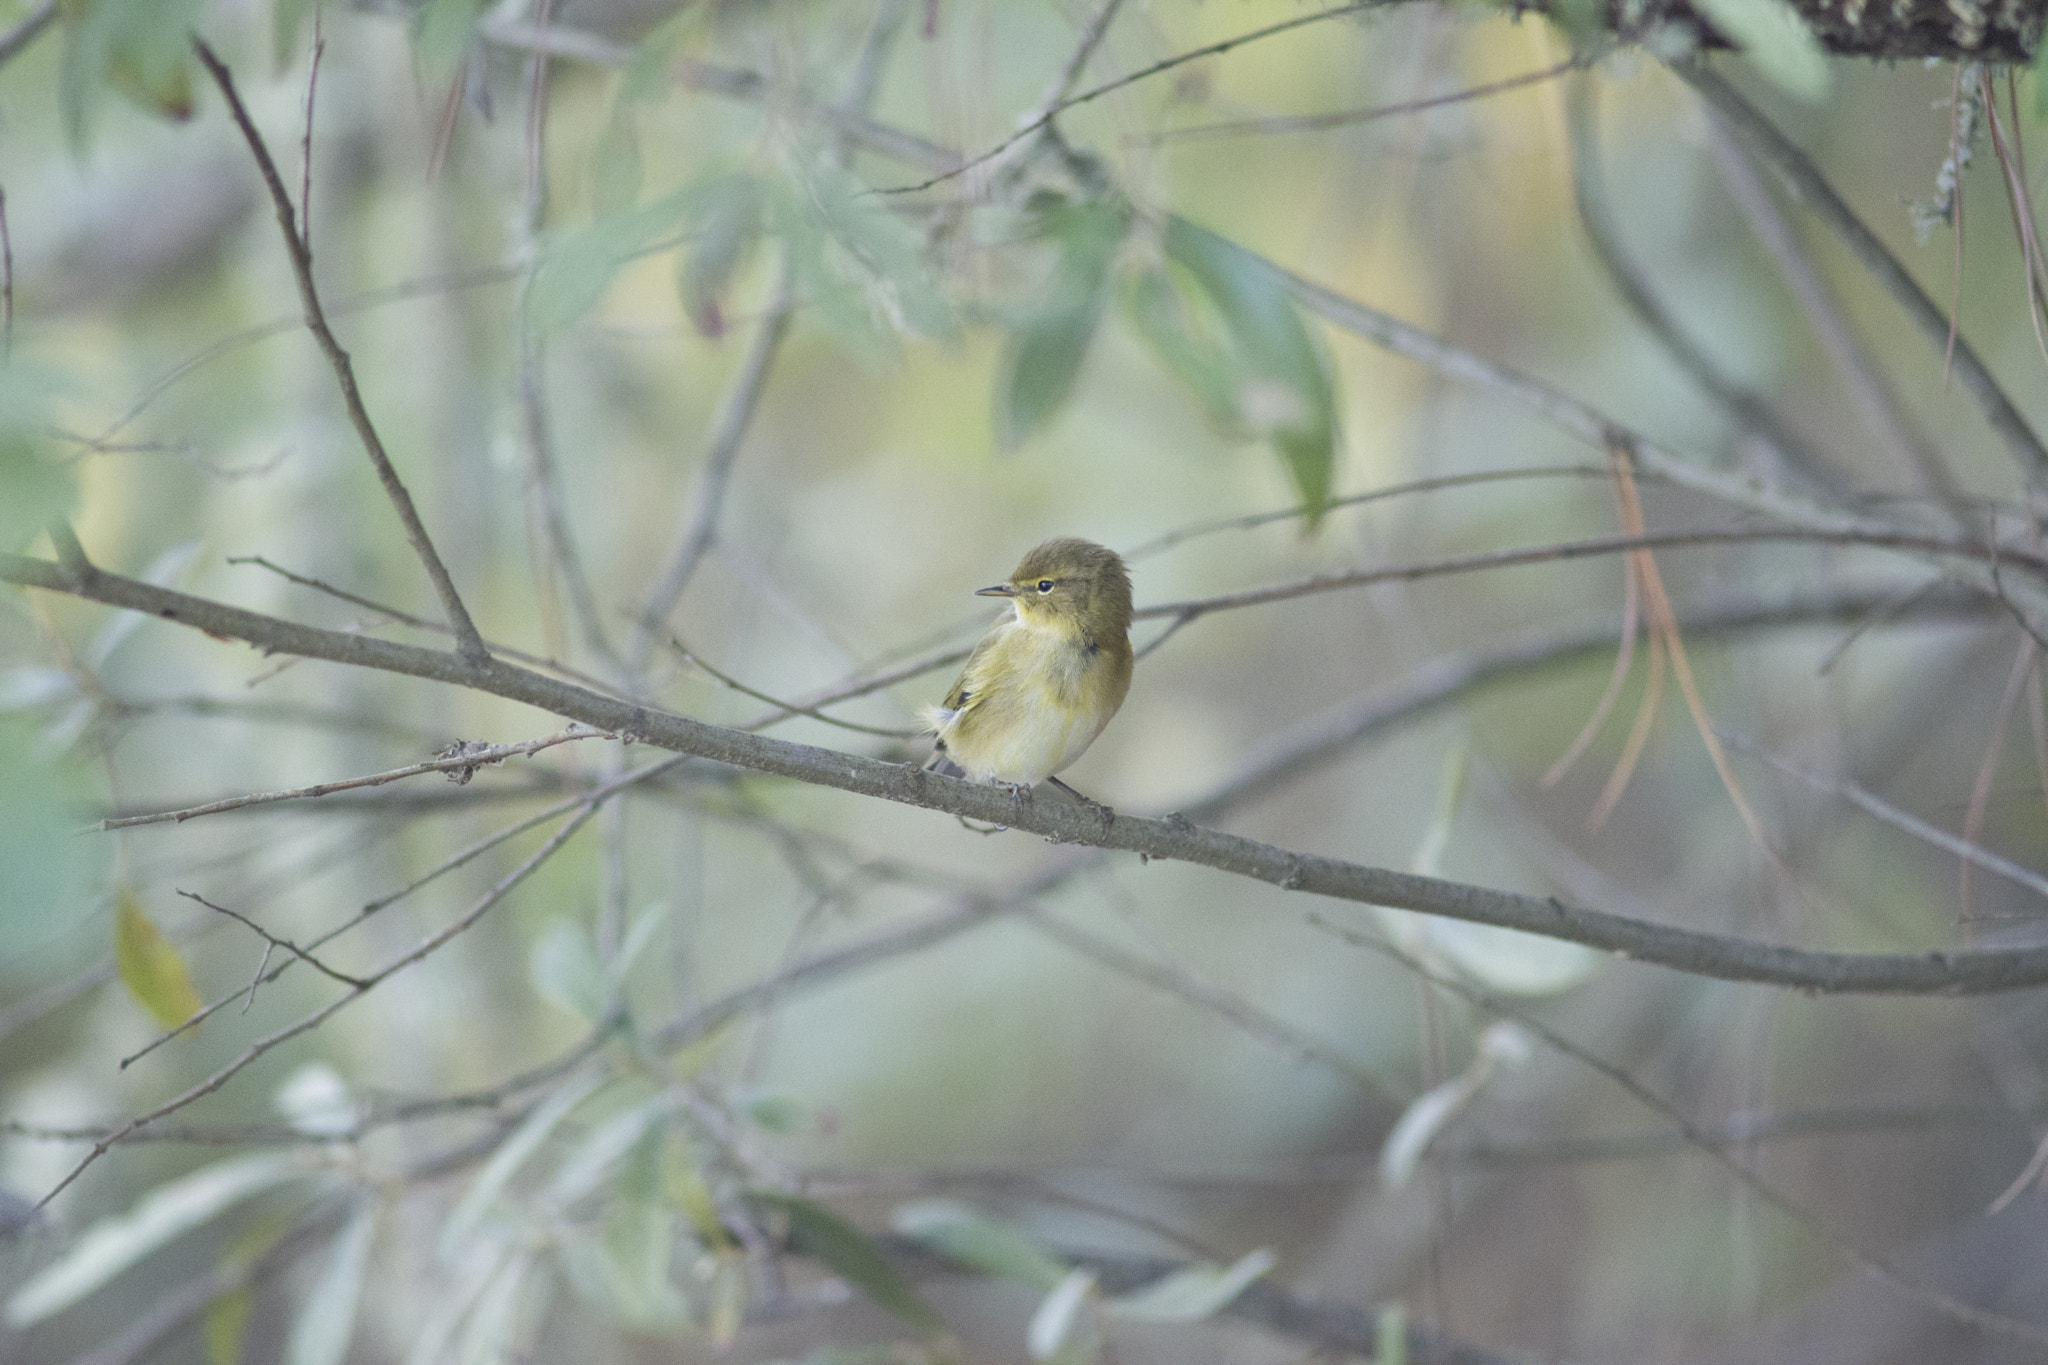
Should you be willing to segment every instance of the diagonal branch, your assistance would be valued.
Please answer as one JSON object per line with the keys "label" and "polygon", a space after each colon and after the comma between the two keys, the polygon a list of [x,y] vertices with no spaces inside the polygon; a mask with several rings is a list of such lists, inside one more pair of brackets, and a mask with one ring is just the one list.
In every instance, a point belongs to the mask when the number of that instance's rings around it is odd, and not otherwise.
{"label": "diagonal branch", "polygon": [[[1866,272],[1888,292],[1924,337],[1939,349],[1948,346],[1951,328],[1946,317],[1898,260],[1829,184],[1808,157],[1723,77],[1695,59],[1669,66],[1753,152],[1785,178],[1795,189],[1802,202],[1844,242]],[[2025,476],[2033,483],[2048,481],[2048,451],[1967,340],[1955,338],[1954,368],[1963,385],[1976,399],[1989,425],[2002,437]]]}
{"label": "diagonal branch", "polygon": [[428,573],[456,638],[458,655],[472,666],[486,661],[490,655],[426,530],[409,493],[392,464],[362,398],[349,357],[329,327],[313,278],[311,250],[296,228],[297,215],[276,166],[236,90],[231,73],[204,41],[194,38],[195,51],[224,96],[232,116],[257,163],[283,233],[308,326],[335,375],[348,416],[404,528],[408,540]]}
{"label": "diagonal branch", "polygon": [[450,654],[308,627],[101,572],[78,554],[73,568],[12,555],[0,556],[0,580],[50,589],[153,615],[276,650],[470,687],[669,749],[751,770],[1038,834],[1053,841],[1183,861],[1295,891],[1515,929],[1569,941],[1696,975],[1829,993],[1982,994],[2048,985],[2048,947],[1978,948],[1893,954],[1828,953],[1655,923],[1524,895],[1309,855],[1197,826],[1176,812],[1163,820],[1138,818],[1062,801],[1020,800],[1004,789],[961,781],[918,768],[732,730],[610,698],[494,659],[479,667]]}

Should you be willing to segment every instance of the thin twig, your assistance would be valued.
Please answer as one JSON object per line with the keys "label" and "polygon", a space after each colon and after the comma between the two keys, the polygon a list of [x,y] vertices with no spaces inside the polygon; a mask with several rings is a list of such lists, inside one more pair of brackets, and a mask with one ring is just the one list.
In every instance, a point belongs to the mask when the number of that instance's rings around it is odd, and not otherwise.
{"label": "thin twig", "polygon": [[1587,243],[1618,294],[1640,324],[1696,386],[1720,405],[1740,428],[1769,447],[1771,452],[1809,481],[1832,492],[1840,491],[1841,475],[1785,425],[1764,400],[1729,376],[1686,332],[1657,295],[1646,274],[1625,248],[1609,202],[1596,131],[1595,85],[1590,77],[1582,76],[1567,83],[1566,108],[1574,198]]}
{"label": "thin twig", "polygon": [[1395,117],[1403,117],[1441,107],[1470,102],[1553,80],[1570,72],[1594,65],[1605,53],[1587,51],[1548,68],[1443,94],[1375,107],[1305,115],[1276,116],[1222,121],[1178,127],[1142,135],[1138,140],[1150,146],[1188,140],[1253,135],[1269,135],[1327,131]]}
{"label": "thin twig", "polygon": [[133,1133],[221,1089],[234,1076],[283,1043],[318,1028],[330,1018],[392,976],[426,958],[468,929],[556,852],[588,820],[594,806],[580,811],[564,822],[535,853],[499,881],[454,922],[423,940],[417,947],[365,977],[334,1001],[250,1044],[241,1054],[200,1082],[153,1109],[132,1118],[93,1144],[92,1150],[37,1202],[37,1209],[45,1207],[110,1149]]}
{"label": "thin twig", "polygon": [[[194,892],[180,889],[177,894],[194,901],[209,909],[233,919],[242,924],[260,937],[266,944],[265,959],[267,963],[271,950],[281,948],[312,966],[318,971],[339,983],[357,989],[366,988],[366,980],[339,971],[291,941],[275,936],[248,917],[230,908],[217,904]],[[253,1000],[254,988],[253,981],[249,994]],[[261,977],[262,969],[259,965],[257,976]]]}
{"label": "thin twig", "polygon": [[[472,843],[397,890],[367,902],[352,916],[313,939],[308,948],[317,950],[420,888],[523,832],[554,817],[602,803],[620,791],[659,776],[688,761],[687,756],[677,755],[635,770],[602,786],[590,789]],[[199,1025],[243,994],[238,991],[235,995],[216,1000],[122,1059],[118,1065],[123,1069]],[[248,990],[251,996],[257,987],[273,983],[293,965],[289,960],[266,972],[260,971]]]}
{"label": "thin twig", "polygon": [[[378,613],[390,622],[442,634],[452,634],[451,628],[444,624],[414,615],[320,580],[291,571],[261,556],[228,556],[225,562],[231,565],[249,564],[265,569],[301,586]],[[605,680],[567,665],[555,659],[495,642],[487,642],[494,653],[544,669],[594,688],[611,691],[613,686]]]}
{"label": "thin twig", "polygon": [[308,657],[327,658],[475,688],[678,752],[1078,844],[1181,860],[1288,889],[1528,931],[1642,959],[1692,974],[1801,988],[1826,993],[1979,993],[2017,989],[2048,982],[2048,948],[1980,948],[1899,955],[1813,952],[1736,936],[1698,933],[1540,898],[1302,854],[1194,825],[1178,815],[1160,821],[1119,815],[1112,821],[1073,803],[1020,801],[1007,790],[847,753],[792,744],[618,701],[497,660],[480,669],[459,656],[287,622],[99,571],[73,549],[74,567],[0,554],[0,580],[62,591]]}
{"label": "thin twig", "polygon": [[59,14],[59,0],[38,0],[35,5],[0,36],[0,64],[4,64],[20,54],[56,20]]}
{"label": "thin twig", "polygon": [[[2040,647],[2031,635],[2022,637],[2004,692],[1994,712],[1983,755],[1973,783],[1958,847],[1950,849],[1960,856],[1958,899],[1960,917],[1966,919],[1971,917],[1971,868],[1978,860],[1965,850],[1981,850],[1977,844],[2007,731],[2026,682],[2034,673]],[[2048,895],[2048,882],[2029,881],[2022,883],[2040,894]]]}
{"label": "thin twig", "polygon": [[[1897,259],[1837,193],[1802,150],[1795,145],[1730,83],[1699,59],[1672,63],[1669,69],[1691,86],[1737,135],[1796,188],[1802,203],[1843,240],[1862,267],[1893,299],[1932,346],[1943,348],[1948,341],[1949,322]],[[2048,478],[2048,451],[1968,341],[1958,338],[1955,349],[1955,371],[1977,402],[1988,423],[2002,437],[2025,476],[2036,483]]]}
{"label": "thin twig", "polygon": [[295,229],[296,213],[265,143],[241,101],[230,72],[204,41],[194,38],[194,50],[220,90],[265,182],[283,235],[308,325],[334,373],[347,413],[408,538],[434,586],[456,640],[458,656],[471,665],[481,664],[490,655],[424,526],[409,493],[392,464],[362,398],[349,357],[330,329],[313,279],[310,248]]}
{"label": "thin twig", "polygon": [[1378,934],[1339,924],[1313,911],[1308,922],[1346,942],[1375,951],[1406,967],[1409,971],[1481,1009],[1515,1021],[1558,1052],[1596,1072],[1678,1128],[1688,1145],[1727,1171],[1755,1197],[1817,1235],[1844,1260],[1883,1281],[1904,1296],[1944,1316],[1990,1333],[2048,1346],[2048,1330],[1974,1305],[1915,1279],[1820,1224],[1816,1217],[1746,1167],[1672,1102],[1657,1094],[1627,1071],[1583,1047],[1493,993],[1437,971]]}
{"label": "thin twig", "polygon": [[915,729],[874,727],[847,721],[827,715],[813,707],[783,701],[749,686],[716,668],[677,639],[671,637],[671,645],[682,660],[694,665],[728,688],[777,708],[788,716],[803,716],[854,732],[899,739],[913,738],[927,732]]}
{"label": "thin twig", "polygon": [[1958,490],[1938,451],[1927,445],[1835,302],[1813,262],[1776,203],[1748,151],[1724,125],[1710,127],[1709,151],[1724,184],[1806,317],[1821,348],[1844,379],[1850,398],[1865,426],[1884,448],[1898,474],[1911,486],[1954,504]]}
{"label": "thin twig", "polygon": [[666,622],[717,535],[733,467],[758,408],[770,370],[788,329],[794,304],[795,268],[792,253],[785,247],[777,266],[772,301],[758,325],[722,403],[698,479],[691,517],[679,531],[678,539],[642,602],[627,657],[627,668],[636,675],[643,671],[664,630]]}
{"label": "thin twig", "polygon": [[1018,143],[1048,127],[1059,114],[1130,85],[1194,61],[1222,54],[1238,47],[1305,26],[1379,7],[1388,0],[1358,0],[1350,3],[1285,20],[1172,56],[1076,95],[1056,101],[992,147],[916,184],[885,188],[875,192],[886,194],[905,194],[921,192],[990,162]]}
{"label": "thin twig", "polygon": [[429,761],[376,774],[276,792],[249,794],[176,810],[102,820],[89,828],[101,832],[169,822],[180,823],[193,818],[260,805],[316,798],[336,792],[379,786],[411,777],[438,772],[458,774],[464,781],[480,767],[494,765],[513,757],[525,756],[570,741],[617,736],[576,725],[557,733],[531,740],[496,746],[459,743],[450,747],[461,750]]}

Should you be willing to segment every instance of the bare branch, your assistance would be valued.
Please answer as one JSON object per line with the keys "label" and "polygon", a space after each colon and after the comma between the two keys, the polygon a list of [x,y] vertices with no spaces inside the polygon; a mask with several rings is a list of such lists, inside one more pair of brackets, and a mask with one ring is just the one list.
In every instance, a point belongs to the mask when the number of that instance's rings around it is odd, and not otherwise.
{"label": "bare branch", "polygon": [[55,21],[59,13],[58,0],[39,0],[31,9],[4,32],[0,32],[0,64],[5,64],[23,51]]}
{"label": "bare branch", "polygon": [[131,1134],[219,1090],[239,1072],[287,1041],[313,1030],[395,974],[424,959],[469,928],[552,855],[587,821],[596,808],[590,805],[566,820],[539,849],[484,894],[457,920],[423,940],[416,948],[363,978],[334,1001],[257,1040],[207,1078],[160,1105],[129,1120],[94,1143],[90,1151],[36,1203],[42,1209],[108,1151]]}
{"label": "bare branch", "polygon": [[[1802,203],[1843,240],[1865,271],[1886,290],[1924,337],[1939,350],[1948,344],[1950,328],[1947,319],[1902,265],[1829,184],[1807,156],[1722,76],[1697,59],[1671,64],[1671,71],[1694,89],[1741,140],[1794,187]],[[1969,343],[1958,336],[1955,343],[1955,369],[1965,388],[1975,397],[1988,423],[2004,440],[2026,479],[2037,485],[2048,479],[2048,451]]]}
{"label": "bare branch", "polygon": [[496,746],[457,742],[452,748],[459,750],[428,761],[376,774],[276,792],[248,794],[183,809],[103,820],[90,828],[101,832],[169,822],[181,823],[192,818],[261,805],[320,797],[336,792],[379,786],[411,777],[438,772],[455,774],[465,782],[478,769],[576,740],[617,737],[575,725],[565,730],[537,739]]}
{"label": "bare branch", "polygon": [[1887,802],[1855,782],[1837,779],[1812,771],[1772,752],[1752,739],[1722,729],[1716,731],[1729,747],[1758,759],[1814,789],[1846,800],[1887,824],[1930,845],[1952,853],[1967,864],[1976,865],[2048,901],[2048,878],[1989,851],[1966,837],[1958,837]]}
{"label": "bare branch", "polygon": [[1897,955],[1817,952],[1636,920],[1539,898],[1306,855],[1196,826],[1178,814],[1161,821],[1120,816],[1104,822],[1097,811],[1069,803],[1017,801],[1008,791],[851,754],[779,741],[617,701],[495,659],[479,668],[454,655],[298,625],[83,567],[80,573],[33,559],[0,555],[0,580],[63,591],[281,650],[467,686],[666,748],[732,765],[1026,831],[1063,842],[1186,861],[1293,890],[1513,928],[1572,941],[1699,975],[1834,993],[1973,994],[2021,989],[2048,982],[2048,948],[1973,948]]}
{"label": "bare branch", "polygon": [[367,989],[367,983],[364,979],[340,972],[291,941],[275,936],[247,916],[227,907],[217,904],[194,892],[179,890],[177,894],[239,922],[256,934],[268,945],[265,956],[269,956],[268,949],[282,948],[293,956],[306,962],[322,974],[339,983],[354,989]]}
{"label": "bare branch", "polygon": [[1488,1012],[1515,1021],[1561,1053],[1598,1073],[1677,1127],[1689,1145],[1715,1162],[1760,1200],[1822,1237],[1831,1249],[1855,1267],[1872,1274],[1908,1298],[1947,1317],[2002,1336],[2048,1345],[2048,1330],[1974,1305],[1913,1279],[1882,1258],[1864,1251],[1821,1224],[1813,1215],[1744,1166],[1677,1107],[1618,1066],[1583,1047],[1494,994],[1434,970],[1377,933],[1352,929],[1311,911],[1310,922],[1348,943],[1373,950],[1405,966],[1410,972]]}
{"label": "bare branch", "polygon": [[1464,103],[1532,86],[1593,65],[1604,53],[1585,52],[1548,68],[1444,94],[1389,105],[1316,114],[1279,116],[1222,121],[1178,127],[1144,135],[1137,140],[1154,145],[1189,140],[1238,136],[1320,132],[1396,117],[1403,117],[1441,107]]}
{"label": "bare branch", "polygon": [[1739,384],[1696,344],[1657,295],[1645,273],[1624,246],[1609,202],[1596,131],[1595,89],[1591,80],[1582,76],[1567,83],[1566,105],[1574,199],[1586,238],[1594,256],[1635,318],[1697,387],[1714,400],[1747,433],[1765,443],[1777,457],[1809,481],[1832,492],[1840,492],[1843,475],[1787,427],[1763,398]]}
{"label": "bare branch", "polygon": [[1223,53],[1260,40],[1309,25],[1383,6],[1391,0],[1356,0],[1350,3],[1295,17],[1172,56],[1076,95],[1055,101],[994,146],[919,183],[878,190],[885,194],[908,194],[926,190],[991,161],[1029,137],[1050,126],[1059,114],[1135,83],[1186,64]]}
{"label": "bare branch", "polygon": [[229,71],[204,41],[194,38],[195,52],[221,91],[236,124],[257,163],[284,236],[308,325],[334,372],[348,415],[404,528],[437,593],[456,639],[458,656],[473,666],[490,656],[383,445],[360,394],[352,363],[329,327],[313,278],[310,248],[297,231],[295,210],[266,146],[241,101]]}
{"label": "bare branch", "polygon": [[627,668],[635,675],[641,673],[658,642],[667,620],[714,540],[724,505],[733,465],[759,407],[767,376],[787,332],[794,303],[794,263],[786,248],[778,264],[773,299],[759,323],[722,404],[699,476],[692,514],[642,603],[627,657]]}

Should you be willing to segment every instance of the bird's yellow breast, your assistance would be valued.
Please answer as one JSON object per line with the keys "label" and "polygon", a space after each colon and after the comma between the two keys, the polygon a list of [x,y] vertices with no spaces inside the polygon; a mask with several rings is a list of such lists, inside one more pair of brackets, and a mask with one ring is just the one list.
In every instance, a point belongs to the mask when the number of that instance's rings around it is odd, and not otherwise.
{"label": "bird's yellow breast", "polygon": [[948,756],[973,780],[1034,785],[1063,770],[1087,749],[1123,702],[1131,679],[1132,657],[1127,638],[1093,645],[1075,632],[1052,625],[1035,625],[1016,617],[997,626],[977,650],[944,707],[930,716]]}

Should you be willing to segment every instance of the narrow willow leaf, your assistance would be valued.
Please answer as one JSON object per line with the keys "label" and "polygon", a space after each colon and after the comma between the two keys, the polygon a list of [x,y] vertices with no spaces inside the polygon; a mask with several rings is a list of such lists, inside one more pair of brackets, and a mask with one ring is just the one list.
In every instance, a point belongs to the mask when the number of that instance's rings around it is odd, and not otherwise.
{"label": "narrow willow leaf", "polygon": [[555,1129],[602,1084],[604,1076],[593,1069],[572,1076],[535,1108],[498,1147],[444,1225],[438,1243],[438,1254],[447,1261],[470,1241],[485,1216],[518,1171]]}
{"label": "narrow willow leaf", "polygon": [[174,1028],[203,1007],[182,957],[151,921],[132,892],[122,888],[116,896],[115,956],[119,975],[133,997],[165,1028]]}
{"label": "narrow willow leaf", "polygon": [[58,459],[51,446],[49,406],[68,386],[61,374],[46,368],[0,363],[0,551],[17,551],[53,520],[69,514],[76,498],[69,467]]}
{"label": "narrow willow leaf", "polygon": [[1168,371],[1195,395],[1209,421],[1220,427],[1236,427],[1237,423],[1236,383],[1232,360],[1215,338],[1197,325],[1189,301],[1169,272],[1155,266],[1134,271],[1124,295],[1129,320]]}
{"label": "narrow willow leaf", "polygon": [[1170,219],[1163,239],[1167,257],[1196,281],[1215,308],[1235,361],[1236,415],[1245,428],[1268,441],[1278,453],[1306,510],[1311,529],[1327,507],[1335,463],[1337,426],[1334,387],[1323,352],[1301,318],[1281,281],[1266,263],[1223,237],[1177,217]]}
{"label": "narrow willow leaf", "polygon": [[206,1349],[208,1365],[240,1365],[248,1324],[254,1307],[254,1293],[251,1289],[241,1288],[219,1296],[208,1307],[204,1316],[202,1328]]}
{"label": "narrow willow leaf", "polygon": [[1228,1267],[1196,1264],[1171,1273],[1140,1290],[1108,1301],[1104,1308],[1111,1316],[1134,1321],[1190,1323],[1205,1320],[1229,1305],[1248,1286],[1271,1270],[1279,1258],[1271,1249],[1261,1248],[1247,1254]]}
{"label": "narrow willow leaf", "polygon": [[542,1193],[541,1206],[551,1212],[558,1212],[593,1192],[643,1137],[669,1119],[682,1102],[674,1092],[662,1092],[603,1122],[572,1148]]}
{"label": "narrow willow leaf", "polygon": [[319,0],[276,0],[272,7],[271,22],[273,58],[276,66],[281,70],[289,65],[300,50],[300,37],[307,13],[313,9]]}
{"label": "narrow willow leaf", "polygon": [[1051,419],[1068,398],[1078,377],[1103,310],[1111,267],[1129,227],[1130,213],[1116,202],[1058,206],[1042,215],[1043,228],[1060,249],[1057,260],[1036,304],[1012,327],[1000,373],[995,416],[998,444],[1013,450]]}
{"label": "narrow willow leaf", "polygon": [[1831,78],[1825,51],[1811,29],[1785,0],[1699,0],[1698,8],[1712,24],[1754,62],[1759,72],[1784,92],[1806,102],[1817,103],[1827,95]]}
{"label": "narrow willow leaf", "polygon": [[294,1323],[285,1355],[285,1365],[341,1365],[353,1335],[377,1223],[375,1204],[367,1200],[334,1239]]}
{"label": "narrow willow leaf", "polygon": [[1038,1246],[1020,1229],[959,1200],[930,1199],[905,1203],[896,1209],[892,1218],[893,1229],[949,1261],[983,1273],[1023,1283],[1043,1293],[1051,1290],[1067,1277],[1070,1267]]}
{"label": "narrow willow leaf", "polygon": [[811,1200],[778,1192],[754,1191],[753,1200],[781,1210],[788,1219],[790,1240],[796,1248],[820,1262],[878,1306],[921,1331],[935,1334],[944,1330],[943,1321],[902,1273],[895,1268],[864,1233],[834,1212]]}
{"label": "narrow willow leaf", "polygon": [[97,905],[104,905],[103,888],[111,860],[111,841],[80,838],[76,829],[86,818],[91,797],[89,778],[82,765],[38,740],[30,716],[0,716],[0,801],[0,945],[0,961],[12,962],[74,930]]}
{"label": "narrow willow leaf", "polygon": [[27,1328],[75,1304],[139,1260],[246,1199],[301,1175],[301,1168],[291,1152],[250,1154],[213,1164],[155,1188],[128,1212],[97,1221],[66,1254],[29,1280],[7,1301],[5,1323],[16,1329]]}
{"label": "narrow willow leaf", "polygon": [[552,239],[537,268],[524,301],[527,324],[543,334],[555,332],[574,322],[597,303],[621,268],[665,237],[679,233],[701,199],[702,189],[694,185],[642,207],[603,216],[588,227]]}
{"label": "narrow willow leaf", "polygon": [[625,1160],[613,1185],[604,1223],[603,1238],[607,1262],[611,1306],[623,1319],[645,1330],[672,1329],[690,1325],[689,1305],[671,1279],[672,1254],[677,1242],[677,1211],[666,1198],[661,1167],[666,1135],[660,1132],[646,1133]]}
{"label": "narrow willow leaf", "polygon": [[1043,1299],[1028,1324],[1026,1337],[1027,1351],[1034,1361],[1051,1362],[1061,1357],[1076,1338],[1085,1322],[1086,1311],[1093,1298],[1097,1282],[1094,1272],[1077,1268],[1068,1273]]}
{"label": "narrow willow leaf", "polygon": [[188,119],[192,113],[191,36],[204,0],[73,0],[63,6],[64,44],[60,62],[59,100],[67,131],[75,147],[84,148],[92,118],[105,91],[113,90],[155,116],[176,120]]}
{"label": "narrow willow leaf", "polygon": [[880,340],[898,333],[940,339],[958,330],[952,309],[929,262],[924,237],[848,170],[816,158],[792,162],[790,173],[767,202],[774,228],[789,240],[806,303],[817,309],[823,320],[857,340]]}
{"label": "narrow willow leaf", "polygon": [[1375,1322],[1375,1353],[1373,1358],[1378,1365],[1408,1365],[1408,1332],[1405,1305],[1397,1300],[1384,1306],[1377,1315]]}
{"label": "narrow willow leaf", "polygon": [[724,296],[736,274],[750,255],[762,232],[764,198],[760,183],[751,176],[735,175],[718,179],[705,187],[705,197],[696,218],[697,235],[686,256],[680,287],[685,310],[699,333],[710,338],[722,335],[726,327]]}
{"label": "narrow willow leaf", "polygon": [[547,1277],[543,1276],[536,1292],[527,1288],[530,1275],[538,1259],[538,1252],[528,1249],[511,1258],[477,1298],[453,1357],[457,1365],[499,1365],[528,1358],[528,1338],[545,1312]]}
{"label": "narrow willow leaf", "polygon": [[630,210],[639,197],[642,182],[643,160],[632,104],[623,99],[615,99],[610,117],[599,134],[590,154],[590,178],[592,209],[600,216]]}
{"label": "narrow willow leaf", "polygon": [[446,86],[454,77],[467,53],[475,23],[483,7],[483,0],[424,0],[416,15],[414,33],[415,52],[424,78],[430,86]]}
{"label": "narrow willow leaf", "polygon": [[541,934],[530,951],[530,973],[537,991],[552,1004],[591,1023],[602,1022],[608,1008],[609,984],[586,929],[565,919],[555,919]]}

